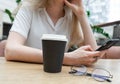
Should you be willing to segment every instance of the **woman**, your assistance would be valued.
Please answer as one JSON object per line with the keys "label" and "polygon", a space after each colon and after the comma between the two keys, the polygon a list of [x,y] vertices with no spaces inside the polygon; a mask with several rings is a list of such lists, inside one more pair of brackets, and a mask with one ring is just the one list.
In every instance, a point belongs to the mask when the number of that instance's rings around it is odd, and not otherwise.
{"label": "woman", "polygon": [[[22,6],[17,15],[9,35],[6,46],[5,52],[5,56],[7,60],[11,60],[28,62],[41,63],[43,62],[42,53],[42,51],[40,39],[43,33],[44,34],[48,33],[53,34],[57,34],[66,35],[69,41],[69,42],[66,49],[70,48],[71,46],[75,45],[79,46],[80,48],[74,51],[65,53],[64,58],[63,64],[68,65],[79,65],[83,64],[86,65],[90,65],[96,62],[96,56],[100,56],[102,52],[94,51],[97,47],[97,45],[91,29],[89,24],[87,20],[87,17],[84,10],[82,0],[38,0],[38,1],[35,5],[29,6]],[[89,46],[85,46],[81,47],[82,45],[91,45]],[[30,4],[32,3],[31,1]]]}

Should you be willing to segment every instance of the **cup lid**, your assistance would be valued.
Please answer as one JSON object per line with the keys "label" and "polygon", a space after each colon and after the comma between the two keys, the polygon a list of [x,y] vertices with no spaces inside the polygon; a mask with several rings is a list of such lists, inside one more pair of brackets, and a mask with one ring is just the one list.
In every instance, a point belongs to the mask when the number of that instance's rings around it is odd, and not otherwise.
{"label": "cup lid", "polygon": [[68,41],[65,35],[61,35],[51,34],[43,34],[41,39],[44,40],[51,40],[64,41]]}

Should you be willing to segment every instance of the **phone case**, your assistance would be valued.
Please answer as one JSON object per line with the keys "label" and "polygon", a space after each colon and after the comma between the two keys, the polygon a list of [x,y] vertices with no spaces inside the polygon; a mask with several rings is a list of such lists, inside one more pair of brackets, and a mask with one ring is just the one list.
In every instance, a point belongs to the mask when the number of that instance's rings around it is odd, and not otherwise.
{"label": "phone case", "polygon": [[108,49],[120,41],[119,39],[111,39],[108,41],[103,45],[97,49],[96,50],[96,51],[100,51]]}

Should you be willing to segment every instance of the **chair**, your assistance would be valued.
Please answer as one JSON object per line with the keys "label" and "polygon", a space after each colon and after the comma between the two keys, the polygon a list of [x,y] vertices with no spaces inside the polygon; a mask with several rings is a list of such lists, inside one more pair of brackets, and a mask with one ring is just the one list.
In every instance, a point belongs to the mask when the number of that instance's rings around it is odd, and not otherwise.
{"label": "chair", "polygon": [[[112,38],[115,39],[119,38],[120,40],[120,20],[118,21],[116,21],[102,24],[97,25],[95,26],[102,27],[113,26],[113,34]],[[114,46],[120,46],[120,42],[119,42]]]}
{"label": "chair", "polygon": [[3,56],[4,56],[4,50],[6,42],[6,40],[8,36],[10,28],[11,28],[12,24],[8,23],[5,23],[4,21],[3,26],[3,37],[4,38],[0,39],[0,57]]}
{"label": "chair", "polygon": [[4,52],[6,41],[7,40],[3,40],[1,41],[0,42],[0,57],[4,56]]}

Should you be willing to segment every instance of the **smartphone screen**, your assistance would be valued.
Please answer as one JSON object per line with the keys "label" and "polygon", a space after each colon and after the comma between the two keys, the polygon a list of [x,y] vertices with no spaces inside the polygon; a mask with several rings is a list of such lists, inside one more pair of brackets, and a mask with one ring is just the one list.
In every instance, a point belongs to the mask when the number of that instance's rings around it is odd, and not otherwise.
{"label": "smartphone screen", "polygon": [[97,49],[96,50],[96,51],[100,51],[108,49],[120,41],[120,39],[111,39]]}

